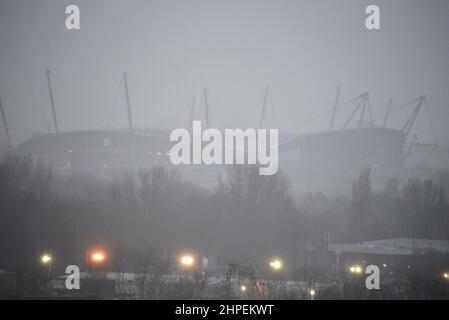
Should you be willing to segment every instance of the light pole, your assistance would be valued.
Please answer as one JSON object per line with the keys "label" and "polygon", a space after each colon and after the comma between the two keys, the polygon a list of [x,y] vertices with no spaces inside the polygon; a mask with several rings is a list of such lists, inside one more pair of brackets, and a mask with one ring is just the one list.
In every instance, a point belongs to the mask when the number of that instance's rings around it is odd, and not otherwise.
{"label": "light pole", "polygon": [[103,267],[108,260],[108,256],[105,250],[101,248],[96,248],[87,252],[87,261],[89,266],[92,273],[93,280],[95,284],[98,297],[102,294],[103,283],[107,275],[107,271],[102,275],[101,271],[102,271],[101,267]]}
{"label": "light pole", "polygon": [[41,265],[47,268],[46,277],[46,283],[45,288],[46,286],[47,295],[50,291],[50,287],[51,271],[51,267],[53,259],[52,255],[49,253],[43,253],[40,257],[40,261]]}

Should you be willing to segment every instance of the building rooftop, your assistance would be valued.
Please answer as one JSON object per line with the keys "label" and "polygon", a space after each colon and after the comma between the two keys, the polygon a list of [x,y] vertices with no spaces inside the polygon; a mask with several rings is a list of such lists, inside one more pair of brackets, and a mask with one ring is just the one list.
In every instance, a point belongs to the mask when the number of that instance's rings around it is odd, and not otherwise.
{"label": "building rooftop", "polygon": [[437,252],[443,254],[449,254],[449,241],[439,240],[422,239],[400,238],[394,239],[384,239],[371,241],[367,241],[357,244],[329,244],[329,251],[331,251],[338,255],[350,253],[387,255],[423,255],[430,252]]}

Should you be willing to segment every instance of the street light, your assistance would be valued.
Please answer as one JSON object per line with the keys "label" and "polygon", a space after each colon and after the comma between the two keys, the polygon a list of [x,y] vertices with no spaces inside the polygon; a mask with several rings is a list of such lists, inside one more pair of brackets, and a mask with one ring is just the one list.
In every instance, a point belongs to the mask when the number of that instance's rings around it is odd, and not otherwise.
{"label": "street light", "polygon": [[447,280],[449,280],[449,273],[447,272],[446,271],[443,275],[443,278]]}
{"label": "street light", "polygon": [[240,288],[241,292],[246,292],[247,291],[247,287],[244,285],[243,284]]}
{"label": "street light", "polygon": [[106,260],[106,254],[104,250],[98,249],[94,249],[96,250],[91,251],[89,257],[89,259],[92,264],[99,265],[103,264]]}
{"label": "street light", "polygon": [[188,268],[192,267],[194,265],[195,261],[194,257],[192,255],[186,254],[181,256],[180,261],[181,266]]}
{"label": "street light", "polygon": [[45,253],[40,256],[40,262],[46,269],[46,271],[45,288],[47,295],[50,291],[50,285],[51,273],[52,255],[48,253]]}
{"label": "street light", "polygon": [[270,266],[273,270],[278,271],[282,269],[283,265],[282,261],[279,259],[275,259],[271,261],[270,262],[269,264]]}
{"label": "street light", "polygon": [[314,289],[310,289],[309,292],[309,293],[312,298],[316,295],[316,291]]}
{"label": "street light", "polygon": [[44,265],[50,265],[52,261],[52,256],[49,254],[46,253],[44,254],[40,257],[40,262]]}
{"label": "street light", "polygon": [[362,267],[359,265],[355,265],[351,266],[349,270],[351,272],[349,273],[357,274],[361,274],[362,272]]}

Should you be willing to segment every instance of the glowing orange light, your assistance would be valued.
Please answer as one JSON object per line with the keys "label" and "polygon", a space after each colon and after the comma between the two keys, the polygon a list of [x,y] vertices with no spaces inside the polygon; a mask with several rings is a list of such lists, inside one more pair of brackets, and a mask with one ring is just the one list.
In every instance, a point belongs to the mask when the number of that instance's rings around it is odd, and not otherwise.
{"label": "glowing orange light", "polygon": [[90,261],[95,264],[100,264],[106,261],[106,255],[104,251],[100,250],[95,250],[91,252],[90,257]]}

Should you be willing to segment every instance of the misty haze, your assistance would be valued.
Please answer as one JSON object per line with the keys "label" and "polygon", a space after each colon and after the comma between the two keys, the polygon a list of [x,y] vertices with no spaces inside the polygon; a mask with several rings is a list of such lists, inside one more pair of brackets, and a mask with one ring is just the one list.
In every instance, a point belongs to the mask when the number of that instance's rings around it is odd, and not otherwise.
{"label": "misty haze", "polygon": [[[10,0],[0,2],[0,298],[49,299],[241,299],[245,300],[386,299],[449,299],[449,279],[449,1],[375,1],[380,13],[379,29],[367,29],[365,9],[372,1],[233,0],[229,1],[105,1]],[[79,29],[68,30],[66,8],[71,5],[79,12]]]}

